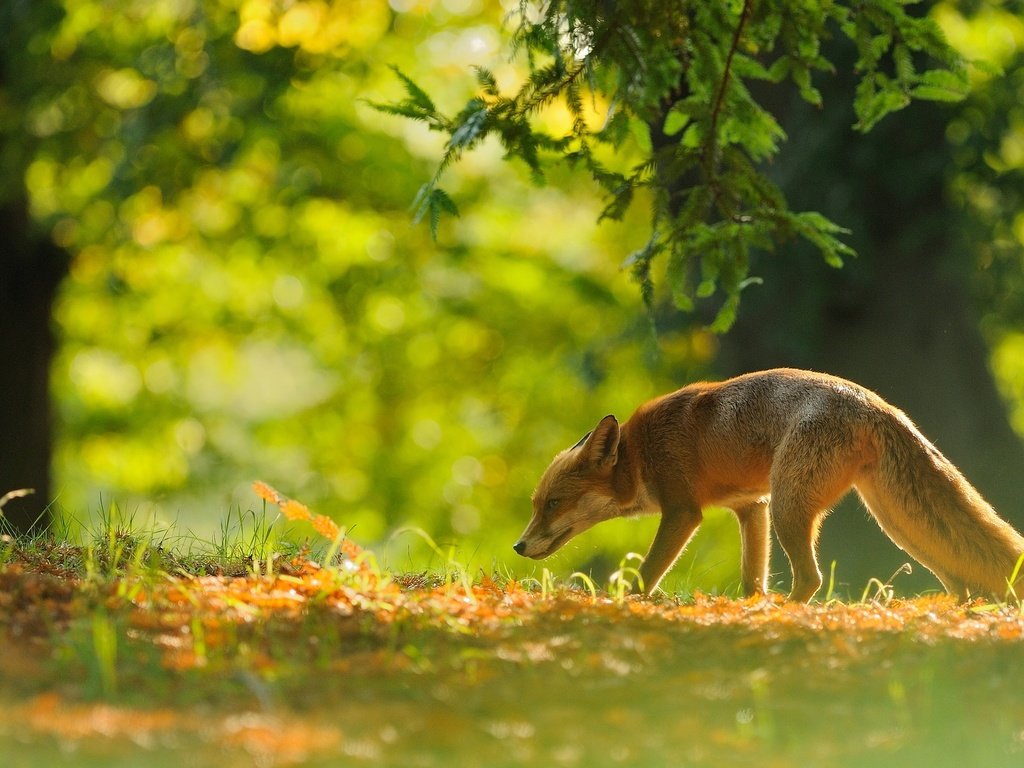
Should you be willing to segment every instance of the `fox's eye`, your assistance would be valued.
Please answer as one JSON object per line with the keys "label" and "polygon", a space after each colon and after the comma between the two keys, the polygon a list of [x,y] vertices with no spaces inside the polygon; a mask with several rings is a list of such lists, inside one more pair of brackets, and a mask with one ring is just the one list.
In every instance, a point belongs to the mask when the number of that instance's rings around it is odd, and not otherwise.
{"label": "fox's eye", "polygon": [[547,502],[545,503],[544,512],[552,512],[557,509],[561,502],[561,500],[557,498],[547,499]]}

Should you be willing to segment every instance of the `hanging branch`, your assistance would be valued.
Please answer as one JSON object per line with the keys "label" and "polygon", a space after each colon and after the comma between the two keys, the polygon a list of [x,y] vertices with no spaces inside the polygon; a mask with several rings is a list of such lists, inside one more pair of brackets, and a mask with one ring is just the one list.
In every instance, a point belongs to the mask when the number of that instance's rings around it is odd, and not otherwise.
{"label": "hanging branch", "polygon": [[718,124],[726,91],[730,80],[733,62],[741,40],[743,31],[752,13],[753,0],[745,0],[734,33],[714,100],[710,118],[707,142],[703,151],[702,160],[709,184],[714,190],[714,201],[717,202],[720,196],[719,186],[715,180],[714,165],[714,157],[717,147]]}
{"label": "hanging branch", "polygon": [[[503,95],[489,71],[476,69],[481,89],[454,118],[440,114],[427,94],[401,73],[406,99],[376,108],[422,122],[449,136],[437,173],[422,188],[415,204],[417,218],[427,220],[435,237],[442,215],[456,215],[455,201],[438,187],[440,174],[489,135],[500,139],[508,157],[524,161],[537,181],[543,180],[542,160],[548,157],[569,164],[582,164],[609,199],[599,217],[621,220],[643,187],[652,191],[653,210],[648,244],[627,259],[649,307],[653,296],[650,264],[662,254],[669,258],[667,281],[674,303],[686,311],[717,292],[725,296],[712,327],[724,331],[734,320],[741,290],[758,279],[750,274],[750,255],[796,237],[812,242],[827,263],[838,267],[852,251],[842,240],[847,231],[815,211],[789,211],[785,197],[764,170],[786,137],[776,120],[746,85],[752,80],[795,88],[803,99],[820,107],[822,97],[812,84],[813,73],[835,70],[820,44],[839,34],[856,45],[859,81],[853,101],[861,131],[915,99],[949,101],[961,98],[969,88],[964,62],[945,40],[934,20],[909,15],[901,3],[865,3],[860,0],[807,0],[757,4],[756,0],[728,4],[699,1],[677,3],[672,14],[644,0],[595,3],[590,0],[549,0],[540,19],[529,16],[523,3],[511,47],[526,51],[530,75],[519,91]],[[563,97],[573,117],[572,129],[559,136],[550,136],[535,124],[539,109]],[[591,133],[582,113],[583,79],[612,106],[603,129]],[[616,152],[633,139],[638,121],[647,125],[650,144],[643,159],[631,169],[618,168]],[[591,151],[591,138],[612,147],[612,161]],[[740,46],[744,40],[756,41],[756,52]]]}

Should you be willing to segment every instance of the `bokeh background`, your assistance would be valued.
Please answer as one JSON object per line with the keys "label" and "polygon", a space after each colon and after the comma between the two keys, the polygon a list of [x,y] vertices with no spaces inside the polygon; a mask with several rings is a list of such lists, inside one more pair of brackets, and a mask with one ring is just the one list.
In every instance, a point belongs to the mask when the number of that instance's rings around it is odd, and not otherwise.
{"label": "bokeh background", "polygon": [[[399,571],[438,565],[438,556],[415,536],[391,536],[404,525],[417,526],[469,567],[536,576],[541,566],[516,558],[510,548],[530,515],[529,494],[553,453],[574,442],[608,412],[625,417],[642,401],[691,381],[776,365],[808,366],[855,378],[905,409],[1009,519],[1024,524],[1024,307],[1021,262],[1024,239],[1024,24],[1019,3],[943,3],[927,7],[963,54],[995,66],[974,71],[972,96],[955,106],[913,105],[865,136],[853,132],[851,60],[819,84],[826,108],[814,110],[783,90],[763,95],[790,138],[771,171],[797,209],[819,210],[846,227],[860,256],[837,271],[796,243],[755,260],[765,285],[745,291],[738,325],[722,338],[705,330],[709,312],[678,313],[660,296],[650,317],[622,262],[648,238],[646,205],[639,199],[622,222],[597,223],[602,198],[583,172],[553,167],[543,187],[490,143],[468,155],[444,177],[463,215],[443,222],[436,243],[409,211],[417,190],[435,171],[444,141],[421,124],[378,113],[367,103],[401,97],[396,65],[453,113],[476,91],[471,66],[487,66],[506,87],[523,79],[526,64],[510,57],[503,21],[519,0],[123,0],[43,0],[6,4],[0,77],[0,182],[7,243],[0,247],[0,317],[7,412],[20,385],[44,392],[53,438],[35,433],[45,418],[19,426],[20,407],[0,422],[27,442],[52,445],[52,479],[43,500],[72,537],[112,514],[186,542],[216,539],[230,516],[261,508],[249,485],[258,478],[336,519]],[[835,559],[837,580],[857,596],[870,576],[885,578],[905,559],[852,502],[825,524],[823,568]],[[739,539],[729,512],[713,511],[666,587],[736,590]],[[656,519],[607,523],[580,537],[546,565],[564,576],[580,568],[603,580],[627,551],[646,551]],[[537,118],[557,132],[572,118],[555,103]],[[619,160],[640,159],[648,142],[640,129]],[[44,276],[54,303],[25,304]],[[777,547],[772,567],[783,586],[788,570]],[[935,588],[935,581],[915,574],[906,588]],[[18,262],[19,236],[36,250]]]}

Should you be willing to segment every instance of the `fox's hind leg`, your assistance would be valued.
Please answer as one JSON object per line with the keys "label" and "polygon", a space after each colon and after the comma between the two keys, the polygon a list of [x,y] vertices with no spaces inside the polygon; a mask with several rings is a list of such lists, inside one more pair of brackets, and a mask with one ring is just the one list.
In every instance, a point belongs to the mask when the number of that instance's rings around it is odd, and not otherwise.
{"label": "fox's hind leg", "polygon": [[742,559],[741,564],[741,577],[744,594],[748,596],[767,593],[768,566],[770,554],[770,538],[768,508],[768,498],[764,497],[752,503],[734,508],[740,527]]}
{"label": "fox's hind leg", "polygon": [[786,495],[773,493],[771,507],[772,524],[790,564],[792,573],[792,587],[788,599],[805,603],[818,591],[822,583],[822,575],[817,565],[816,546],[819,526],[825,510],[808,508],[797,499],[787,499]]}
{"label": "fox's hind leg", "polygon": [[971,597],[971,593],[964,583],[956,579],[940,574],[939,579],[948,594],[952,595],[957,598],[959,602],[963,603],[968,601]]}
{"label": "fox's hind leg", "polygon": [[791,566],[793,578],[792,588],[789,599],[806,603],[822,585],[822,576],[817,562],[816,547],[820,524],[829,510],[850,488],[858,465],[853,459],[849,437],[825,425],[810,421],[799,424],[782,442],[776,452],[770,474],[771,495],[770,514],[773,527]]}

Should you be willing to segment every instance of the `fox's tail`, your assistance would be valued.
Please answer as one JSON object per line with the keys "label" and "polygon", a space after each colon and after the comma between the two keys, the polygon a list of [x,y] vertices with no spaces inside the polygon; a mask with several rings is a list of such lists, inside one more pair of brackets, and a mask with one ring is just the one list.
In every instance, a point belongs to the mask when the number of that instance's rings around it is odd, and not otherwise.
{"label": "fox's tail", "polygon": [[934,573],[948,591],[963,598],[981,593],[1002,600],[1008,595],[1011,575],[1020,571],[1015,587],[1017,598],[1024,598],[1024,568],[1017,567],[1024,550],[1024,538],[1008,523],[999,516],[949,460],[930,443],[904,415],[878,419],[874,432],[878,461],[873,471],[866,472],[856,483],[857,490],[885,533],[899,546]]}

